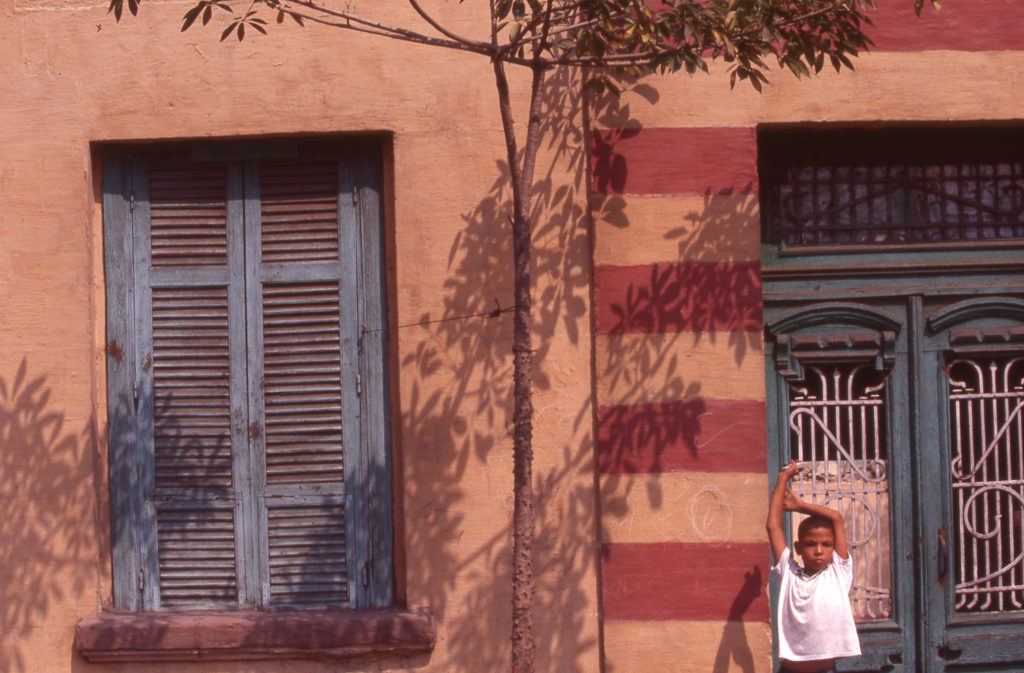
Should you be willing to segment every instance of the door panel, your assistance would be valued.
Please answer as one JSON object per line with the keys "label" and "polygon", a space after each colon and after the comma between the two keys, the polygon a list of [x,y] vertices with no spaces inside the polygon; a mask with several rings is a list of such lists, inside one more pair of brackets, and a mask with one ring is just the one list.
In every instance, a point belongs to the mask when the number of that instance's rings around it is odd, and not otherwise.
{"label": "door panel", "polygon": [[991,670],[998,664],[1024,661],[1024,417],[1024,301],[1013,297],[967,299],[950,303],[925,300],[928,312],[921,371],[934,384],[922,386],[922,403],[935,410],[942,422],[932,427],[922,437],[921,455],[922,473],[937,475],[942,485],[941,498],[925,499],[920,522],[931,560],[922,567],[926,630],[922,655],[929,671],[944,671],[950,666],[978,671]]}
{"label": "door panel", "polygon": [[[802,467],[790,486],[802,499],[838,509],[844,514],[854,565],[854,585],[850,596],[862,643],[863,656],[842,662],[842,671],[901,671],[906,651],[914,648],[913,566],[900,558],[901,551],[912,548],[913,523],[904,516],[914,510],[910,482],[912,451],[907,415],[908,334],[906,310],[898,304],[835,302],[822,302],[798,307],[768,306],[766,312],[769,347],[769,393],[774,414],[768,426],[780,442],[776,468],[792,459]],[[795,530],[800,516],[794,515],[789,525]]]}
{"label": "door panel", "polygon": [[861,636],[863,657],[839,662],[838,670],[922,673],[1021,670],[1024,659],[1024,300],[1018,296],[968,298],[952,296],[932,297],[922,293],[862,303],[832,302],[793,304],[766,302],[771,430],[779,445],[773,469],[793,459],[803,465],[792,486],[803,498],[841,510],[847,523],[855,566],[852,606]]}

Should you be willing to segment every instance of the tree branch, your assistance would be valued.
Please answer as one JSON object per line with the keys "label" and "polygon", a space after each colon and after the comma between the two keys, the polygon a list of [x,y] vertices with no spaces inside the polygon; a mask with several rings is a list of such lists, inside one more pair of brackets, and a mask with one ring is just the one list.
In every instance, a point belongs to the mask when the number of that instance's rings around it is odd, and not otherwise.
{"label": "tree branch", "polygon": [[450,40],[474,47],[489,46],[484,43],[462,37],[447,30],[424,10],[416,0],[408,0],[413,9],[432,27]]}
{"label": "tree branch", "polygon": [[[325,7],[309,0],[286,0],[282,2],[267,2],[268,6],[296,15],[322,25],[350,30],[420,44],[465,51],[491,56],[494,50],[493,46],[480,42],[465,42],[428,36],[411,30],[388,25],[346,12]],[[324,15],[341,19],[337,21],[324,18]],[[296,6],[304,8],[308,11],[300,11]]]}

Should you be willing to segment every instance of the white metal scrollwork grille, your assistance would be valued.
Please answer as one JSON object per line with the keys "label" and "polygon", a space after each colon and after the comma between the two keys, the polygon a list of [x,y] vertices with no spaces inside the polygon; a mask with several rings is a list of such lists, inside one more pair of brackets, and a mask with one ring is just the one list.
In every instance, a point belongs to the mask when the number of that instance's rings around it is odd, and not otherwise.
{"label": "white metal scrollwork grille", "polygon": [[887,440],[884,396],[886,391],[884,374],[865,364],[844,363],[835,365],[805,366],[805,381],[790,386],[789,424],[791,435],[791,457],[802,467],[792,482],[793,491],[804,500],[839,509],[843,515],[854,566],[854,584],[850,595],[856,621],[883,620],[891,615],[891,589],[889,500],[887,474]]}
{"label": "white metal scrollwork grille", "polygon": [[958,515],[954,530],[953,562],[956,568],[955,605],[959,613],[998,613],[1024,610],[1024,451],[1024,356],[954,358],[947,365],[949,389],[951,447],[951,469],[954,503]]}

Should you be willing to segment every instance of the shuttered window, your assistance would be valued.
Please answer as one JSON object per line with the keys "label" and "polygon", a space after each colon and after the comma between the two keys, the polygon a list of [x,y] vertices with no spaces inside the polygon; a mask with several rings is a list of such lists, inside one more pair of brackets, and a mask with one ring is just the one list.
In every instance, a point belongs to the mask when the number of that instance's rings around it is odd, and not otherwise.
{"label": "shuttered window", "polygon": [[362,608],[392,603],[390,477],[387,423],[381,199],[381,143],[361,140],[257,145],[217,144],[112,150],[104,154],[104,221],[108,316],[108,383],[115,604],[127,610],[330,607]]}

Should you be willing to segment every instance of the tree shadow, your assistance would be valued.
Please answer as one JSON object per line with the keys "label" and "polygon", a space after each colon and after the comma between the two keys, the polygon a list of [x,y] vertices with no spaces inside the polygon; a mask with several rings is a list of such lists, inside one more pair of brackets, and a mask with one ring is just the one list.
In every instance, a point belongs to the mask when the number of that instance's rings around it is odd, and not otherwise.
{"label": "tree shadow", "polygon": [[0,619],[0,670],[15,672],[34,670],[40,634],[56,614],[81,597],[96,578],[94,549],[95,529],[89,523],[95,520],[97,504],[90,486],[94,477],[89,451],[95,444],[95,434],[90,422],[79,432],[67,429],[65,415],[53,409],[52,390],[44,376],[33,376],[24,358],[11,378],[0,377],[0,509]]}
{"label": "tree shadow", "polygon": [[[408,559],[409,586],[424,592],[418,598],[440,616],[445,629],[440,668],[471,663],[481,671],[507,668],[508,638],[511,632],[512,372],[511,308],[513,286],[511,236],[512,193],[507,164],[496,163],[497,176],[485,197],[466,214],[450,248],[441,312],[419,315],[416,325],[403,327],[402,342],[416,342],[400,362],[408,400],[401,412],[407,549],[425,552],[420,560]],[[532,204],[534,305],[531,329],[534,352],[534,484],[536,516],[533,563],[537,586],[534,617],[538,670],[584,670],[587,655],[597,660],[594,594],[597,570],[597,547],[580,548],[580,535],[594,536],[593,434],[587,353],[589,345],[590,241],[587,207],[588,145],[584,125],[585,104],[575,75],[568,70],[552,71],[545,85],[541,117],[544,122]],[[567,383],[560,363],[566,350],[576,353],[572,364],[586,379],[572,381],[571,402],[564,401],[561,388]],[[494,514],[483,515],[470,503],[479,502],[483,492],[489,494],[495,511],[507,512],[496,529]]]}
{"label": "tree shadow", "polygon": [[[615,99],[594,102],[579,95],[569,73],[558,72],[548,80],[544,98],[544,144],[535,184],[533,241],[534,315],[533,321],[537,521],[534,560],[537,583],[535,623],[539,668],[579,671],[583,657],[602,650],[600,626],[595,641],[591,625],[601,612],[587,589],[595,584],[600,602],[600,542],[608,537],[601,520],[601,506],[620,516],[630,506],[628,489],[643,488],[653,509],[665,508],[657,472],[668,462],[662,447],[678,445],[690,459],[701,458],[740,436],[763,431],[763,420],[738,429],[707,419],[720,411],[701,397],[702,387],[677,354],[687,340],[716,340],[726,335],[736,366],[760,348],[760,290],[757,269],[714,256],[757,214],[755,198],[707,194],[701,212],[681,213],[677,222],[666,223],[666,239],[678,242],[680,259],[696,259],[705,265],[692,270],[669,264],[652,268],[632,293],[628,286],[610,324],[586,312],[592,288],[591,249],[594,224],[630,227],[629,202],[592,184],[590,114],[616,117],[625,136],[639,127]],[[409,586],[424,588],[413,600],[431,606],[445,626],[440,666],[473,660],[481,670],[506,667],[507,637],[511,629],[511,530],[508,524],[486,536],[473,536],[480,522],[471,504],[485,488],[503,510],[511,511],[511,319],[511,191],[506,164],[496,163],[498,175],[486,196],[467,214],[450,248],[442,312],[418,315],[415,325],[402,325],[405,355],[399,369],[407,392],[401,415],[405,547],[427,553],[408,561]],[[560,347],[585,341],[591,328],[614,338],[637,330],[640,324],[650,324],[651,339],[621,341],[594,356],[590,393],[568,406],[555,402],[565,381],[559,374]],[[615,388],[615,399],[659,399],[667,402],[638,416],[617,416],[615,409],[598,408],[600,388]],[[552,441],[545,434],[546,409],[556,407],[567,432]],[[598,443],[654,447],[644,457],[599,450]],[[723,640],[736,654],[749,649],[741,629],[730,628]],[[624,481],[617,473],[651,471],[647,480]],[[579,550],[582,530],[595,544]],[[508,478],[491,480],[491,476],[507,468]],[[607,160],[617,162],[612,142]],[[671,331],[681,319],[685,330]],[[763,417],[763,402],[754,410]]]}

